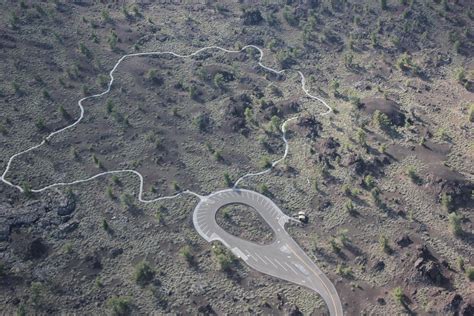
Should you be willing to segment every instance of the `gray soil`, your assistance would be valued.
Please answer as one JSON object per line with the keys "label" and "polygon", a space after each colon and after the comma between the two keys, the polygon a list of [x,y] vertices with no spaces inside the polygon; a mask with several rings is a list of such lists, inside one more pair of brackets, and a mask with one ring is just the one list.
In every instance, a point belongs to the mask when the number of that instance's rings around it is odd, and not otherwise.
{"label": "gray soil", "polygon": [[218,224],[228,232],[240,238],[260,244],[267,244],[271,243],[274,237],[273,231],[256,210],[246,205],[238,204],[230,204],[219,209],[216,214],[216,220]]}

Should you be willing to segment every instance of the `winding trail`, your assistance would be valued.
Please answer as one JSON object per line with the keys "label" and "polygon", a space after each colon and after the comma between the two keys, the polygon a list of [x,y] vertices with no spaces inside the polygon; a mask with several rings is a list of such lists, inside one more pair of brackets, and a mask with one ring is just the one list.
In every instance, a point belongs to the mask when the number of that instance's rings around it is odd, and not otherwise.
{"label": "winding trail", "polygon": [[[258,47],[254,45],[247,45],[238,50],[231,50],[216,46],[210,46],[204,47],[186,55],[178,54],[171,51],[159,52],[161,51],[126,54],[119,59],[109,73],[110,80],[106,90],[100,93],[81,98],[78,102],[80,110],[80,115],[78,119],[69,125],[51,133],[47,136],[38,144],[13,155],[9,159],[6,167],[0,178],[0,180],[9,186],[16,188],[21,192],[24,192],[24,188],[6,179],[8,173],[14,160],[19,157],[44,145],[54,136],[58,134],[73,128],[82,121],[85,111],[82,103],[87,100],[101,97],[110,92],[114,79],[114,73],[122,61],[128,58],[133,57],[153,56],[162,55],[171,55],[180,58],[190,58],[208,50],[217,50],[229,53],[239,53],[250,48],[258,50],[259,54],[258,65],[262,68],[276,74],[282,74],[288,70],[276,70],[263,64],[262,62],[264,55],[263,51]],[[187,190],[173,195],[147,200],[143,198],[143,190],[144,182],[143,177],[138,171],[129,169],[116,170],[103,172],[87,178],[69,182],[61,182],[55,183],[36,189],[29,190],[34,193],[42,192],[52,188],[71,185],[88,182],[100,177],[112,174],[131,173],[137,176],[140,181],[140,188],[138,196],[139,201],[143,203],[150,203],[177,197],[183,194],[191,194],[200,197],[197,193]],[[249,177],[257,176],[265,174],[271,171],[271,169],[286,158],[289,150],[289,145],[286,136],[286,132],[287,124],[298,117],[288,118],[281,126],[282,138],[285,144],[285,150],[283,156],[279,159],[273,162],[269,168],[259,172],[246,174],[235,181],[234,188],[237,188],[240,182]],[[310,94],[306,87],[306,83],[305,78],[301,71],[297,71],[301,79],[301,88],[308,97],[321,103],[327,108],[326,112],[319,114],[323,116],[331,113],[332,109],[324,100],[317,96]]]}
{"label": "winding trail", "polygon": [[[287,157],[289,150],[289,145],[286,135],[288,124],[299,117],[294,116],[284,121],[281,126],[282,139],[285,145],[284,155],[279,159],[272,162],[270,167],[262,171],[246,174],[235,181],[233,188],[212,193],[207,196],[203,196],[189,190],[185,190],[172,195],[147,200],[143,196],[144,178],[137,170],[127,169],[108,171],[96,174],[90,177],[69,182],[58,182],[39,188],[29,190],[34,193],[39,193],[53,188],[88,182],[107,175],[128,173],[137,176],[140,182],[138,200],[143,203],[151,203],[169,199],[173,199],[185,194],[192,195],[200,200],[194,211],[193,218],[194,225],[199,234],[208,241],[220,240],[250,266],[260,271],[307,287],[319,293],[327,303],[331,315],[343,315],[341,303],[334,286],[284,230],[285,223],[293,219],[284,214],[270,199],[252,191],[238,189],[239,184],[247,178],[262,175],[270,172],[273,168]],[[274,230],[278,233],[279,239],[273,246],[256,248],[250,243],[240,240],[235,240],[231,235],[214,225],[218,202],[231,203],[231,199],[250,205],[258,201],[255,207],[265,218],[268,223],[273,223]],[[1,181],[21,192],[25,192],[24,188],[6,179],[8,173],[14,160],[19,157],[44,145],[54,136],[65,131],[72,129],[82,121],[85,111],[82,103],[87,100],[101,97],[110,92],[114,79],[114,74],[121,62],[128,58],[135,57],[163,55],[170,55],[180,58],[190,58],[208,50],[217,50],[229,53],[239,53],[248,49],[256,49],[259,53],[258,65],[265,70],[277,74],[282,74],[288,70],[276,70],[263,64],[264,53],[258,46],[248,45],[238,50],[231,50],[216,46],[205,47],[186,55],[178,54],[172,51],[135,53],[123,55],[116,63],[109,73],[110,80],[106,90],[100,93],[81,98],[78,102],[80,110],[80,117],[71,124],[49,134],[40,143],[13,155],[9,159],[5,169],[0,177]],[[319,115],[326,115],[332,113],[332,108],[322,99],[309,93],[306,87],[306,81],[302,71],[297,71],[301,80],[301,87],[306,96],[324,105],[328,110]],[[276,268],[275,263],[265,256],[268,261],[264,260],[259,261],[259,252],[272,257],[282,267],[277,269],[268,266],[270,261]],[[208,212],[212,205],[216,206],[212,212]],[[208,225],[212,226],[213,230],[206,231]],[[226,199],[220,200],[220,195],[224,195]],[[254,251],[254,255],[249,254],[250,250]],[[247,250],[247,255],[241,251]]]}

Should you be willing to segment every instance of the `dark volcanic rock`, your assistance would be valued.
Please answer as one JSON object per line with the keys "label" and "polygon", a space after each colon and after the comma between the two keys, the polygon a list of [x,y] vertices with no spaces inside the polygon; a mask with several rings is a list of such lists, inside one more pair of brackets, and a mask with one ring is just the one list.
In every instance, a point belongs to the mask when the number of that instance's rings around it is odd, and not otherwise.
{"label": "dark volcanic rock", "polygon": [[385,263],[382,261],[378,261],[373,265],[372,270],[378,272],[382,271],[385,267]]}
{"label": "dark volcanic rock", "polygon": [[244,9],[241,19],[243,19],[243,24],[246,25],[256,25],[260,24],[263,20],[260,10],[252,8]]}
{"label": "dark volcanic rock", "polygon": [[474,201],[472,198],[472,192],[474,192],[474,184],[472,181],[464,180],[441,180],[441,191],[439,195],[440,196],[443,194],[448,194],[452,199],[452,209],[460,208],[461,207],[474,208]]}
{"label": "dark volcanic rock", "polygon": [[304,314],[299,310],[298,306],[294,305],[289,309],[288,315],[289,314],[291,316],[300,316]]}
{"label": "dark volcanic rock", "polygon": [[471,301],[464,304],[463,305],[461,308],[460,314],[463,316],[465,316],[474,315],[474,303],[473,301],[474,299],[471,299]]}
{"label": "dark volcanic rock", "polygon": [[216,314],[211,305],[208,303],[209,304],[202,305],[198,307],[198,313],[206,315],[216,315]]}
{"label": "dark volcanic rock", "polygon": [[58,237],[61,238],[75,230],[79,225],[79,222],[75,221],[71,222],[70,222],[59,225],[58,230]]}
{"label": "dark volcanic rock", "polygon": [[395,101],[385,99],[381,98],[366,98],[361,100],[362,106],[367,113],[371,115],[377,110],[387,115],[390,120],[394,124],[398,126],[403,126],[405,123],[405,114],[401,112],[400,107]]}
{"label": "dark volcanic rock", "polygon": [[436,260],[435,258],[429,250],[426,245],[420,245],[416,247],[417,257],[423,259],[424,261],[427,260]]}
{"label": "dark volcanic rock", "polygon": [[110,257],[113,258],[114,258],[122,254],[123,253],[123,249],[121,248],[113,248],[110,252]]}
{"label": "dark volcanic rock", "polygon": [[409,236],[408,235],[404,235],[400,237],[396,240],[396,242],[399,246],[403,248],[408,246],[413,243]]}
{"label": "dark volcanic rock", "polygon": [[322,130],[322,124],[319,122],[313,117],[302,117],[297,119],[297,124],[303,131],[305,137],[310,139],[314,139],[318,137],[320,134]]}
{"label": "dark volcanic rock", "polygon": [[343,165],[344,165],[349,168],[350,172],[355,175],[361,175],[365,173],[366,168],[366,164],[362,158],[359,155],[355,154],[351,154],[350,156],[343,161]]}
{"label": "dark volcanic rock", "polygon": [[99,257],[96,255],[90,254],[92,255],[87,255],[84,259],[85,266],[92,270],[98,270],[102,269],[102,265]]}
{"label": "dark volcanic rock", "polygon": [[458,312],[463,300],[462,296],[456,293],[450,293],[448,297],[448,302],[444,308],[444,312]]}
{"label": "dark volcanic rock", "polygon": [[0,241],[7,241],[11,233],[12,228],[24,226],[28,226],[38,221],[38,220],[44,213],[45,208],[41,203],[37,201],[32,202],[27,204],[24,208],[18,209],[14,209],[10,206],[6,204],[0,205]]}
{"label": "dark volcanic rock", "polygon": [[0,241],[7,241],[9,237],[10,233],[10,226],[6,223],[2,222],[4,223],[0,223]]}
{"label": "dark volcanic rock", "polygon": [[29,246],[28,253],[28,257],[34,259],[38,259],[45,256],[46,255],[48,251],[48,247],[47,246],[41,238],[38,238],[33,240]]}
{"label": "dark volcanic rock", "polygon": [[57,214],[61,216],[65,216],[69,215],[74,211],[76,207],[76,203],[74,198],[72,197],[65,197],[59,201],[59,205],[57,207]]}
{"label": "dark volcanic rock", "polygon": [[428,281],[430,283],[441,285],[445,285],[449,280],[444,276],[443,271],[445,269],[432,254],[426,246],[427,245],[421,245],[416,248],[417,256],[414,265],[414,274],[413,279]]}
{"label": "dark volcanic rock", "polygon": [[300,107],[299,103],[295,101],[291,100],[290,101],[286,100],[287,101],[284,101],[277,103],[277,107],[280,113],[284,115],[292,114],[298,112]]}
{"label": "dark volcanic rock", "polygon": [[318,161],[326,161],[327,164],[329,160],[333,160],[337,158],[336,157],[340,156],[337,151],[337,148],[341,146],[340,145],[333,137],[329,137],[326,139],[321,139],[316,142],[314,149],[315,152],[318,153]]}

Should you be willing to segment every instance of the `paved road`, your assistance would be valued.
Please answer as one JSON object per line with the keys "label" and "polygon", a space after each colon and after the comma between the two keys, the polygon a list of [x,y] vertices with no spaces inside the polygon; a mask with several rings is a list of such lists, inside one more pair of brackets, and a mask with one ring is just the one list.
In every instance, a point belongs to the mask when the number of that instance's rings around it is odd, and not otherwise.
{"label": "paved road", "polygon": [[[334,316],[343,316],[342,306],[336,290],[332,283],[298,245],[284,229],[284,225],[292,219],[283,213],[270,199],[263,195],[253,191],[241,189],[228,189],[215,192],[206,197],[202,197],[195,209],[193,215],[193,222],[196,229],[201,236],[209,242],[217,240],[221,242],[248,265],[254,269],[266,274],[306,287],[317,292],[327,304],[330,314]],[[247,205],[255,209],[269,225],[273,229],[275,236],[273,243],[266,245],[260,245],[234,236],[222,229],[216,222],[216,213],[221,207],[234,203],[239,203]]]}

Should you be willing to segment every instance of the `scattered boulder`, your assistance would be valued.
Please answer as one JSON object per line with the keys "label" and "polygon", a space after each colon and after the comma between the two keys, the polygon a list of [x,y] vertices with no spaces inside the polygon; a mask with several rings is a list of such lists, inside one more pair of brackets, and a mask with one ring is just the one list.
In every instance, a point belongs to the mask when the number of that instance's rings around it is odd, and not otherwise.
{"label": "scattered boulder", "polygon": [[444,193],[450,196],[452,200],[451,209],[455,209],[463,207],[473,207],[472,196],[472,192],[474,192],[474,184],[472,181],[464,180],[451,180],[448,179],[444,180],[440,180],[440,184],[441,188],[439,196],[441,197]]}
{"label": "scattered boulder", "polygon": [[244,113],[246,109],[247,108],[251,107],[252,103],[252,99],[245,93],[243,93],[238,96],[232,96],[230,97],[226,107],[225,112],[230,114],[235,117],[244,117]]}
{"label": "scattered boulder", "polygon": [[42,258],[42,257],[46,256],[48,251],[48,247],[41,238],[35,238],[29,245],[27,254],[27,258],[36,259]]}
{"label": "scattered boulder", "polygon": [[102,269],[102,265],[100,259],[97,255],[93,254],[88,254],[90,255],[85,256],[84,261],[85,266],[89,269],[94,270],[98,270]]}
{"label": "scattered boulder", "polygon": [[319,122],[313,117],[299,117],[297,120],[297,125],[303,133],[304,137],[308,138],[312,140],[316,139],[320,134],[322,130],[322,124]]}
{"label": "scattered boulder", "polygon": [[0,225],[0,241],[7,241],[9,237],[10,233],[10,225],[4,222],[1,222]]}
{"label": "scattered boulder", "polygon": [[259,9],[255,8],[249,8],[243,10],[241,18],[243,20],[243,24],[246,25],[256,25],[260,24],[263,20],[263,18]]}
{"label": "scattered boulder", "polygon": [[417,258],[419,258],[423,259],[423,261],[429,260],[433,261],[437,259],[432,255],[432,254],[426,245],[418,245],[416,248]]}
{"label": "scattered boulder", "polygon": [[466,302],[461,308],[460,313],[460,315],[465,316],[474,315],[474,303],[472,298],[470,302]]}
{"label": "scattered boulder", "polygon": [[348,158],[343,161],[343,163],[349,170],[353,175],[359,175],[359,176],[364,174],[366,170],[366,164],[364,160],[358,155],[354,153],[354,154],[349,155]]}
{"label": "scattered boulder", "polygon": [[373,265],[372,270],[376,272],[381,272],[385,267],[385,263],[382,261],[380,260],[378,261]]}
{"label": "scattered boulder", "polygon": [[293,316],[302,316],[303,314],[299,309],[299,307],[295,305],[292,305],[289,310],[288,313],[288,315]]}
{"label": "scattered boulder", "polygon": [[413,243],[409,236],[408,235],[404,235],[400,237],[396,240],[396,242],[400,247],[404,248],[408,246]]}
{"label": "scattered boulder", "polygon": [[326,139],[321,139],[317,141],[314,147],[314,152],[318,153],[318,160],[319,162],[324,161],[329,162],[327,161],[332,160],[336,159],[336,157],[340,156],[337,151],[337,149],[341,145],[331,136]]}
{"label": "scattered boulder", "polygon": [[445,285],[449,280],[445,276],[443,272],[447,269],[442,266],[425,245],[421,245],[416,248],[417,255],[414,264],[414,274],[409,278],[412,280],[419,280],[426,281],[429,283],[440,285]]}
{"label": "scattered boulder", "polygon": [[12,208],[6,205],[0,205],[0,222],[10,226],[10,231],[13,226],[14,227],[28,226],[36,222],[43,214],[45,209],[43,205],[38,201],[33,201],[20,209],[13,210]]}
{"label": "scattered boulder", "polygon": [[56,208],[57,210],[57,214],[60,216],[65,216],[69,215],[74,212],[74,211],[76,207],[76,203],[74,197],[70,196],[66,197],[64,197],[59,200]]}
{"label": "scattered boulder", "polygon": [[445,312],[459,312],[459,309],[463,301],[463,300],[462,296],[456,293],[450,293],[448,296],[447,300],[448,302],[445,306],[443,310]]}
{"label": "scattered boulder", "polygon": [[59,225],[58,230],[58,237],[63,237],[68,234],[75,230],[79,225],[79,222],[77,221],[71,221],[73,222],[69,222]]}
{"label": "scattered boulder", "polygon": [[110,256],[111,258],[115,258],[122,254],[123,253],[123,249],[121,248],[113,248],[110,252]]}
{"label": "scattered boulder", "polygon": [[282,115],[287,115],[295,113],[299,111],[300,107],[299,103],[297,101],[293,100],[286,100],[278,103],[276,105],[281,116]]}
{"label": "scattered boulder", "polygon": [[199,306],[198,308],[198,312],[199,314],[210,315],[216,315],[216,313],[213,309],[211,305],[208,302],[207,304]]}

